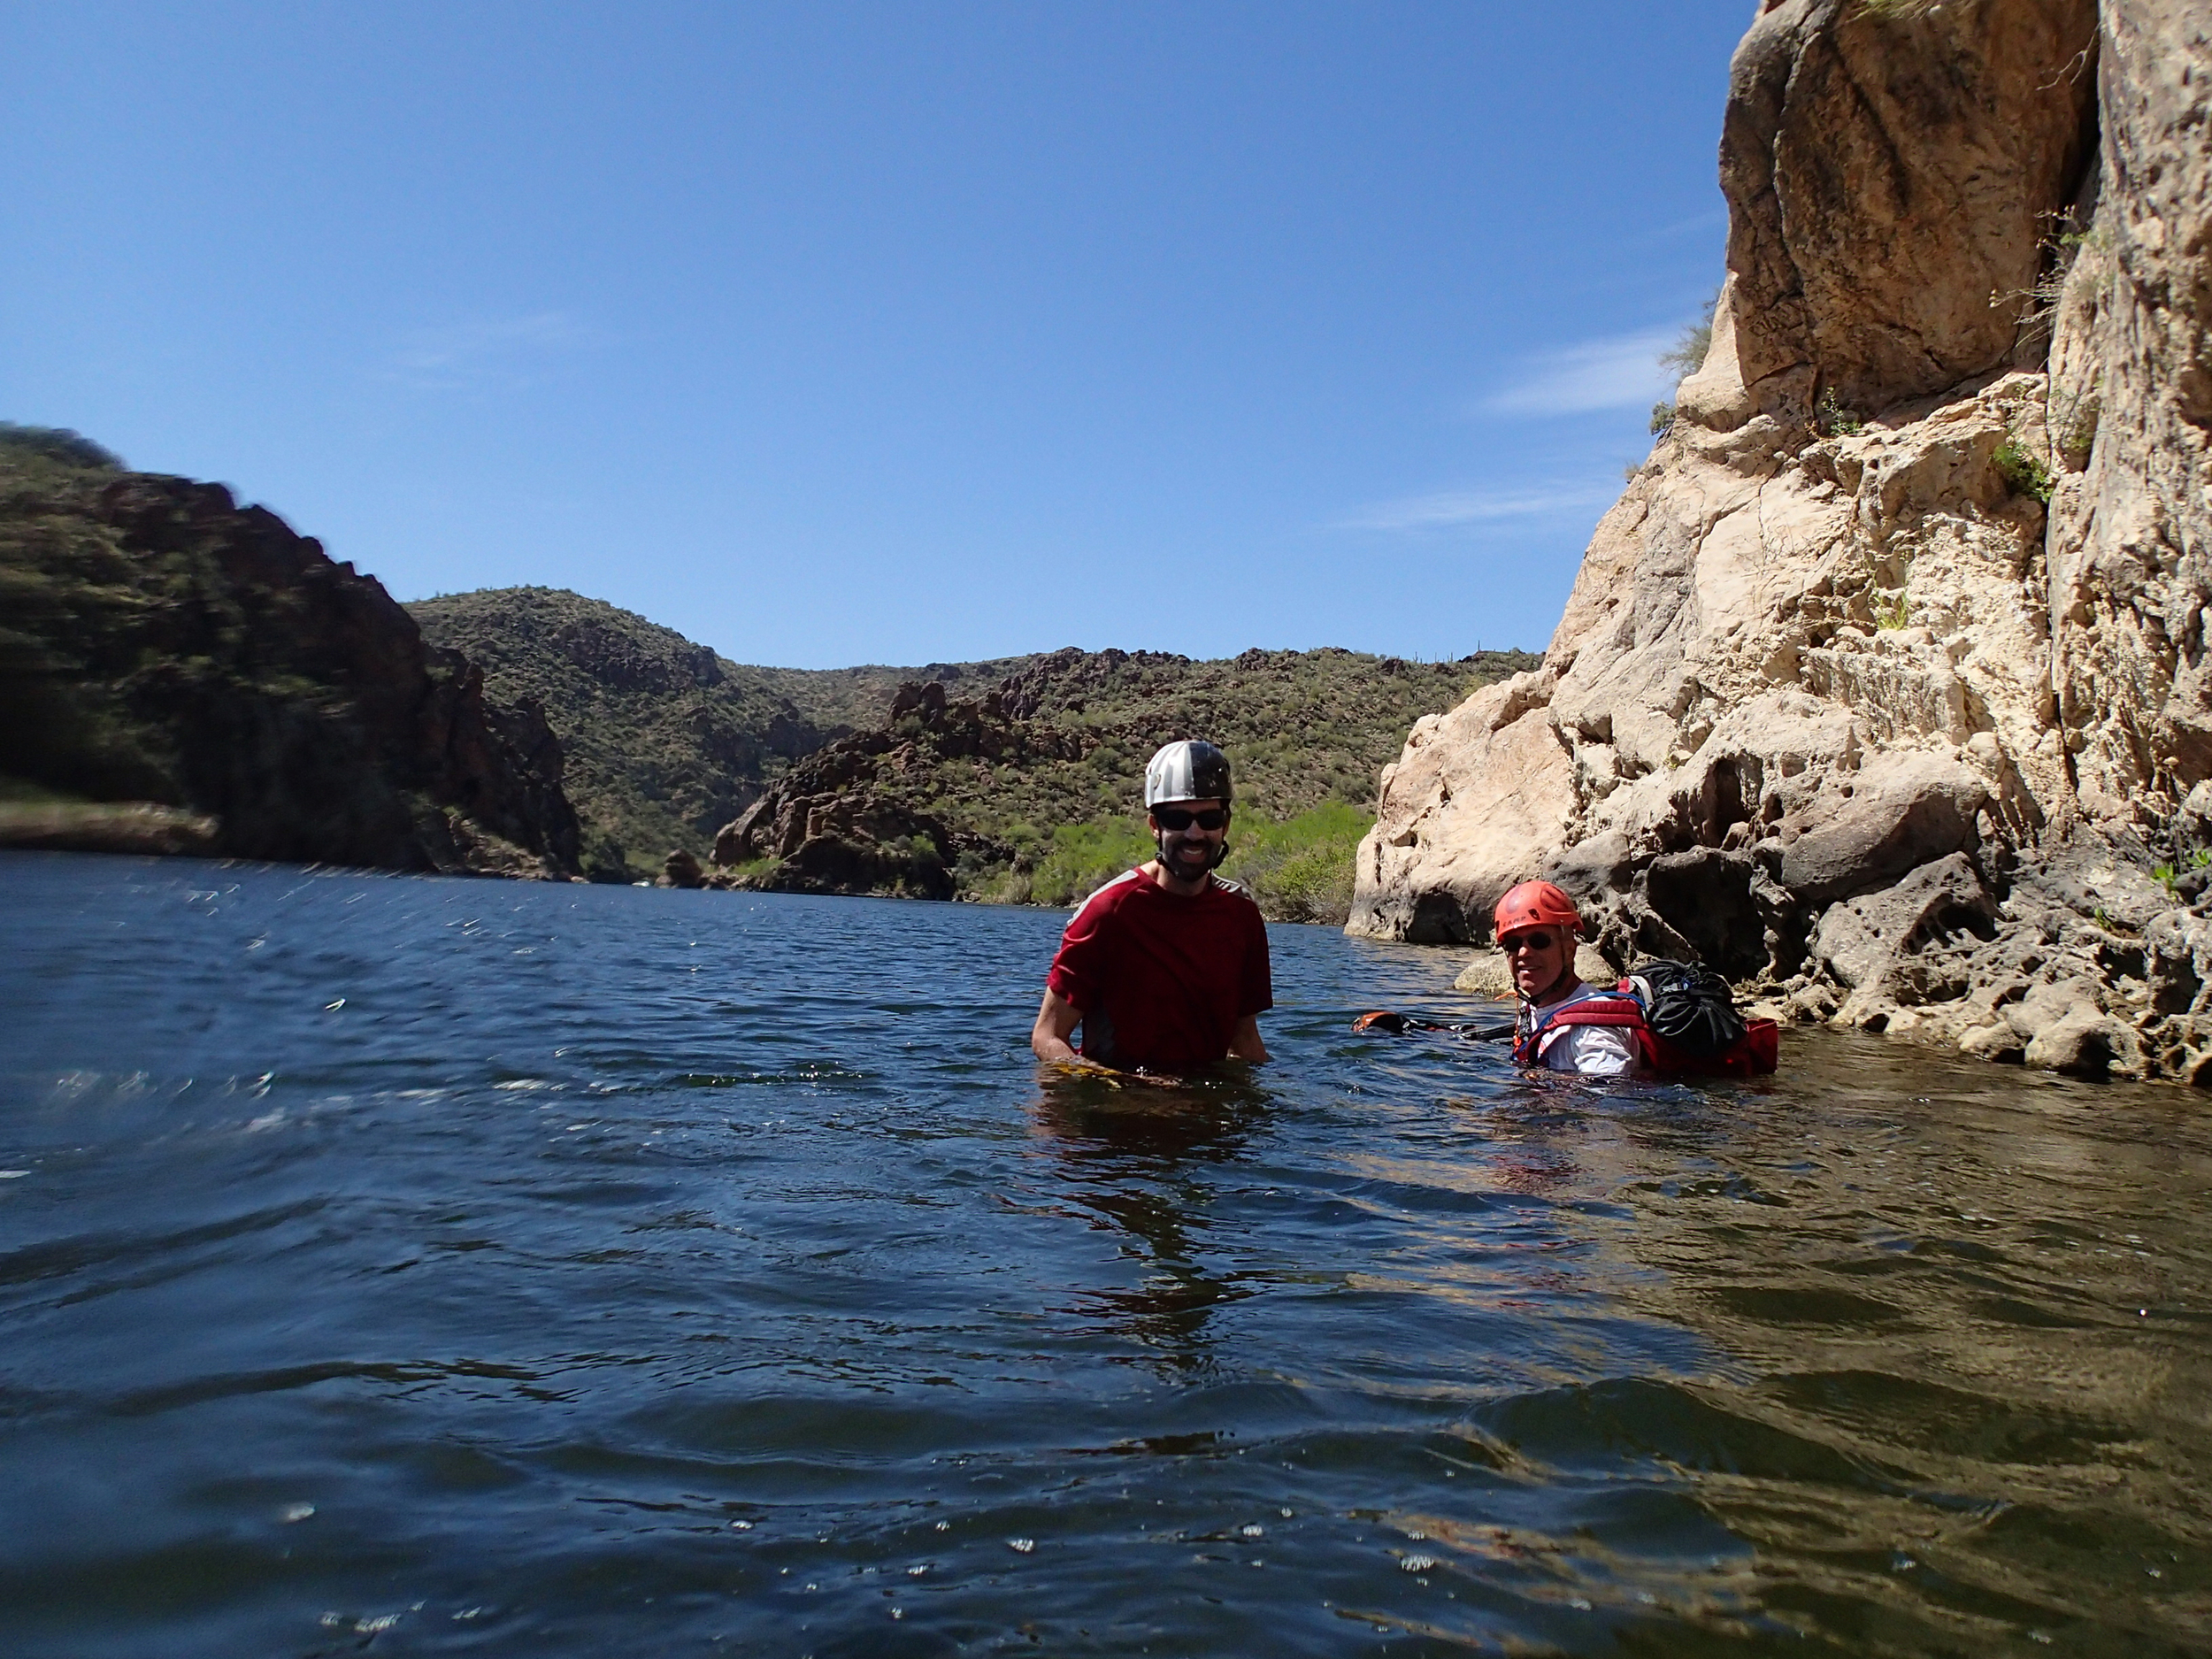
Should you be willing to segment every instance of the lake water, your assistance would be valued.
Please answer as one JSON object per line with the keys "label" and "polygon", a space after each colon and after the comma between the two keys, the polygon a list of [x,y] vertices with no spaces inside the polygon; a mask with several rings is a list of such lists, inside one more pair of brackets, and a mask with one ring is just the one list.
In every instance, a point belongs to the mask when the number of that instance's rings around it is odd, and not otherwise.
{"label": "lake water", "polygon": [[0,875],[0,1649],[12,1655],[640,1654],[2202,1653],[2212,1649],[2212,1118],[2184,1091],[2079,1085],[1853,1039],[1791,1033],[1771,1086],[1703,1088],[1525,1081],[1494,1046],[1353,1036],[1363,1007],[1448,1009],[1456,956],[1278,926],[1271,1067],[1190,1096],[1040,1087],[1025,1039],[1060,915],[947,905],[412,879],[9,853]]}

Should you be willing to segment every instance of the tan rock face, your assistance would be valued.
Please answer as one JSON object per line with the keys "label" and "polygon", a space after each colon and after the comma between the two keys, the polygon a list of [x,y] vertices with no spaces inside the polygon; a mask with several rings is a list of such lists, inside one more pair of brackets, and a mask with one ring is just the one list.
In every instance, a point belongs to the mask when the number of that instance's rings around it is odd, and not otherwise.
{"label": "tan rock face", "polygon": [[2068,278],[2054,349],[2049,440],[2085,467],[2055,493],[2049,560],[2056,692],[2075,782],[2093,814],[2170,810],[2212,772],[2212,687],[2208,687],[2206,601],[2212,596],[2212,474],[2206,463],[2212,421],[2212,141],[2208,141],[2208,73],[2212,68],[2212,4],[2114,4],[2099,75],[2106,159],[2095,214]]}
{"label": "tan rock face", "polygon": [[1489,908],[1512,882],[1546,873],[1581,898],[1607,956],[1691,956],[1768,987],[1794,1011],[2064,1068],[2197,1076],[2212,1041],[2198,988],[2212,978],[2187,900],[2212,820],[2212,4],[2108,4],[2103,24],[2078,0],[1869,8],[1858,0],[1785,0],[1765,6],[1736,57],[1721,166],[1732,209],[1729,277],[1706,365],[1681,388],[1677,424],[1597,529],[1542,667],[1419,725],[1383,780],[1379,823],[1360,850],[1352,931],[1411,940],[1487,941]]}
{"label": "tan rock face", "polygon": [[1874,6],[1859,0],[1769,0],[1734,56],[1721,152],[1721,183],[1731,207],[1732,339],[1739,376],[1758,410],[1805,409],[1825,389],[1844,407],[1868,410],[1944,388],[2006,363],[2019,344],[2013,314],[1988,303],[1989,294],[2032,288],[2053,229],[2046,216],[2069,200],[2093,150],[2095,0],[1951,0],[1946,4]]}

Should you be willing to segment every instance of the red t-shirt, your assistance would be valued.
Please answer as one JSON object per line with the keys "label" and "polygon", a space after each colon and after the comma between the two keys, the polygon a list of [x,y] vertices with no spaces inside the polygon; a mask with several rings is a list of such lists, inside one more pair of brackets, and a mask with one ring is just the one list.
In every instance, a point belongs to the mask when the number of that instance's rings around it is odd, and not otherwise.
{"label": "red t-shirt", "polygon": [[1081,1054],[1105,1064],[1174,1071],[1207,1064],[1225,1056],[1236,1021],[1273,1006],[1265,925],[1253,900],[1238,886],[1210,877],[1205,892],[1187,896],[1168,892],[1141,871],[1131,871],[1100,888],[1071,918],[1048,973],[1048,986],[1084,1014]]}

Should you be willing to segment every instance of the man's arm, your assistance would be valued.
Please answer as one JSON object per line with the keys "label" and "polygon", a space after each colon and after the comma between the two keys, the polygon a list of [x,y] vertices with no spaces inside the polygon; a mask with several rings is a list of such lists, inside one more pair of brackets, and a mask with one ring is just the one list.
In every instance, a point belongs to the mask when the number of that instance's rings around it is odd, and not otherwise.
{"label": "man's arm", "polygon": [[1252,1064],[1266,1064],[1270,1058],[1257,1025],[1257,1014],[1272,1007],[1271,975],[1266,925],[1257,908],[1247,895],[1244,918],[1248,931],[1240,1005],[1252,1011],[1240,1016],[1233,1027],[1229,1051]]}
{"label": "man's arm", "polygon": [[1260,1033],[1256,1015],[1247,1015],[1239,1019],[1233,1029],[1229,1050],[1239,1057],[1254,1064],[1266,1064],[1271,1058]]}
{"label": "man's arm", "polygon": [[1080,1058],[1069,1041],[1081,1020],[1081,1012],[1074,1004],[1047,987],[1032,1033],[1031,1043],[1035,1056],[1043,1061],[1079,1062]]}

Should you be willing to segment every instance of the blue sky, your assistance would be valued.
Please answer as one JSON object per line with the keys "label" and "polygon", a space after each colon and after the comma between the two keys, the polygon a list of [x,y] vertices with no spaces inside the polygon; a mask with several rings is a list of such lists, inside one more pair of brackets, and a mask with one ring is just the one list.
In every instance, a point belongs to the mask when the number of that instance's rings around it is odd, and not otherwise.
{"label": "blue sky", "polygon": [[170,5],[18,0],[0,73],[0,419],[80,428],[145,468],[225,480],[407,597],[534,581],[611,599],[746,661],[806,666],[963,659],[1080,644],[1212,655],[1327,643],[1429,658],[1548,639],[1592,526],[1643,454],[1661,351],[1718,282],[1725,225],[1714,165],[1729,56],[1752,7],[1729,4],[995,4]]}

